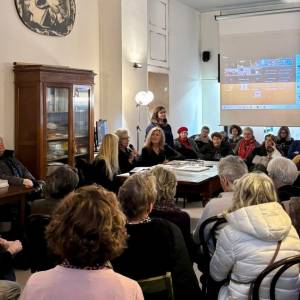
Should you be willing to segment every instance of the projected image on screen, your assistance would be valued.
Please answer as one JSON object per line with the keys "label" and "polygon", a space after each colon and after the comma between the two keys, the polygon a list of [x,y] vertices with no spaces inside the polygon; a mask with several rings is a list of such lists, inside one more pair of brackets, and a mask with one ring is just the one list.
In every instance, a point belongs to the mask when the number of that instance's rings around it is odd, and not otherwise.
{"label": "projected image on screen", "polygon": [[234,59],[227,57],[223,57],[223,81],[221,87],[222,105],[222,109],[274,109],[300,109],[300,54],[293,57],[264,58],[256,59]]}
{"label": "projected image on screen", "polygon": [[250,16],[224,19],[218,22],[219,28],[220,72],[220,124],[225,125],[235,124],[242,125],[265,126],[300,126],[300,12],[284,13]]}

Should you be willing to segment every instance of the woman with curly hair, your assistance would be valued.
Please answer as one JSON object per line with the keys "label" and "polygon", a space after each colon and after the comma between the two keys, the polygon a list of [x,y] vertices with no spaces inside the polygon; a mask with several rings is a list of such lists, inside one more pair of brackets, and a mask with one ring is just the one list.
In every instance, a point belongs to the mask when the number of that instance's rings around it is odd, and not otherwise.
{"label": "woman with curly hair", "polygon": [[140,288],[136,282],[113,271],[109,261],[120,255],[125,247],[126,234],[125,225],[125,218],[119,207],[115,194],[106,191],[103,187],[89,186],[81,188],[67,196],[59,205],[53,215],[50,223],[46,230],[46,236],[49,246],[53,252],[61,257],[63,263],[50,270],[33,274],[28,281],[21,297],[22,300],[35,299],[51,300],[56,299],[73,300],[77,299],[94,300],[99,299],[142,300],[143,296]]}

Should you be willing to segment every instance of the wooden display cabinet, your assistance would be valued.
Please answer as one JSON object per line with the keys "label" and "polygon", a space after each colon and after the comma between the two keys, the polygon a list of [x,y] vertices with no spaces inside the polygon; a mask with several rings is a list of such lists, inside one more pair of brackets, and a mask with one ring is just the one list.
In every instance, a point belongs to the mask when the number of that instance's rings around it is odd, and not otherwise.
{"label": "wooden display cabinet", "polygon": [[16,155],[21,162],[28,168],[37,179],[44,179],[47,174],[47,170],[50,165],[60,163],[68,164],[74,166],[76,157],[82,157],[91,161],[93,157],[94,132],[93,127],[94,106],[93,93],[94,78],[95,72],[88,70],[74,69],[66,67],[59,67],[42,65],[22,64],[14,63],[15,83],[15,145]]}

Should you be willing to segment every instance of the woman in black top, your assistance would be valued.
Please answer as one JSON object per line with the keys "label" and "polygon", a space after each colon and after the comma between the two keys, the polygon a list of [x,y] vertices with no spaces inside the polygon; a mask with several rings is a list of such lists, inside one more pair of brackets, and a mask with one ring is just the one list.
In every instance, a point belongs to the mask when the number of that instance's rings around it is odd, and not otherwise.
{"label": "woman in black top", "polygon": [[232,125],[230,128],[229,133],[230,133],[230,137],[228,141],[232,150],[234,150],[237,144],[242,138],[241,133],[242,135],[242,130],[240,126],[236,125]]}
{"label": "woman in black top", "polygon": [[147,172],[133,174],[128,178],[120,189],[118,196],[124,212],[127,218],[127,229],[128,237],[127,247],[121,256],[111,262],[115,271],[133,279],[138,280],[163,275],[171,271],[175,300],[201,300],[201,291],[188,254],[185,243],[180,230],[177,226],[163,219],[153,219],[148,216],[152,209],[157,196],[154,176],[152,176]]}
{"label": "woman in black top", "polygon": [[290,146],[294,140],[290,135],[290,131],[288,127],[286,126],[282,126],[278,131],[278,133],[276,139],[276,144],[279,149],[283,154],[286,158],[288,155],[288,151]]}
{"label": "woman in black top", "polygon": [[126,129],[117,129],[115,132],[119,139],[119,151],[118,155],[119,163],[119,168],[121,173],[126,173],[133,169],[136,166],[138,153],[133,147],[132,145],[129,145],[129,137],[128,130]]}
{"label": "woman in black top", "polygon": [[115,176],[119,173],[118,152],[118,144],[119,138],[114,134],[106,134],[103,139],[100,149],[99,154],[96,158],[93,163],[94,171],[94,182],[98,184],[111,191],[117,191],[117,186],[115,182]]}
{"label": "woman in black top", "polygon": [[168,162],[168,161],[176,159],[183,159],[184,157],[179,153],[166,144],[165,143],[165,136],[163,130],[159,127],[153,127],[149,132],[146,138],[145,145],[142,150],[139,162],[139,166],[151,166]]}
{"label": "woman in black top", "polygon": [[158,107],[155,107],[152,115],[151,122],[146,129],[146,136],[147,136],[150,130],[155,127],[159,127],[164,131],[166,144],[173,148],[174,144],[173,136],[171,126],[168,124],[166,116],[166,111],[165,107],[161,106],[156,106]]}

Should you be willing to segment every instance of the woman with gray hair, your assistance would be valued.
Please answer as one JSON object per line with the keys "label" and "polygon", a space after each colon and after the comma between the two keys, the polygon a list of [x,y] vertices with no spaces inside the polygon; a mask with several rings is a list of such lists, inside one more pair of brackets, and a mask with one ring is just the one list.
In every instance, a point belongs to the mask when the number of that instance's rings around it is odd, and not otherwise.
{"label": "woman with gray hair", "polygon": [[[214,280],[221,281],[226,279],[230,273],[230,279],[229,283],[223,286],[219,292],[218,299],[223,300],[232,299],[249,300],[250,285],[257,277],[273,260],[275,261],[300,254],[300,241],[297,233],[291,222],[290,218],[283,208],[277,201],[276,191],[272,180],[266,175],[262,173],[250,173],[245,175],[240,179],[235,182],[233,204],[225,216],[228,225],[225,226],[220,233],[217,243],[216,250],[210,263],[210,274]],[[276,291],[276,299],[285,300],[297,300],[299,295],[299,267],[295,265],[282,275],[278,281]],[[260,299],[269,299],[269,292],[270,280],[273,274],[269,274],[261,284],[260,293]]]}
{"label": "woman with gray hair", "polygon": [[299,174],[297,167],[294,162],[286,158],[282,157],[277,158],[273,159],[269,162],[267,169],[269,177],[273,179],[276,189],[277,187],[278,196],[280,201],[284,201],[288,200],[292,197],[300,197],[300,188],[293,186],[294,183],[297,179]]}
{"label": "woman with gray hair", "polygon": [[79,180],[78,176],[76,171],[69,166],[65,165],[60,167],[55,170],[46,178],[45,195],[45,199],[42,199],[34,201],[31,208],[31,214],[46,214],[51,215],[54,210],[63,198],[71,192],[74,191],[78,184]]}
{"label": "woman with gray hair", "polygon": [[136,165],[136,159],[138,155],[137,149],[136,151],[131,143],[130,145],[129,142],[129,134],[127,129],[120,128],[115,131],[115,135],[117,135],[119,139],[119,151],[118,155],[119,161],[119,168],[121,173],[126,173],[133,169]]}
{"label": "woman with gray hair", "polygon": [[121,256],[112,261],[113,266],[115,271],[133,279],[138,280],[163,275],[171,271],[174,292],[176,300],[188,299],[191,300],[197,300],[201,299],[201,291],[188,254],[185,243],[179,228],[175,225],[163,219],[153,219],[149,217],[151,211],[157,198],[156,184],[155,177],[148,172],[137,173],[129,177],[121,187],[118,196],[124,212],[127,217],[127,232],[129,236],[127,247]]}
{"label": "woman with gray hair", "polygon": [[163,219],[167,220],[171,222],[179,227],[184,238],[189,254],[192,261],[195,259],[196,250],[196,246],[192,238],[191,233],[190,217],[189,214],[183,211],[175,205],[175,198],[177,183],[176,174],[170,170],[166,167],[160,166],[156,166],[149,172],[155,176],[156,180],[157,198],[152,211],[150,214],[150,217]]}

